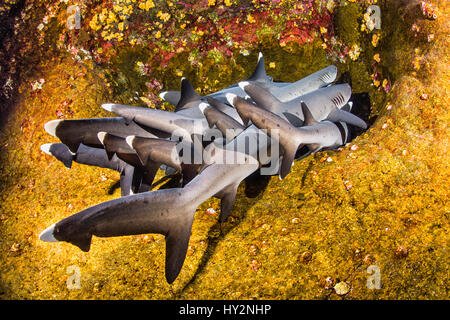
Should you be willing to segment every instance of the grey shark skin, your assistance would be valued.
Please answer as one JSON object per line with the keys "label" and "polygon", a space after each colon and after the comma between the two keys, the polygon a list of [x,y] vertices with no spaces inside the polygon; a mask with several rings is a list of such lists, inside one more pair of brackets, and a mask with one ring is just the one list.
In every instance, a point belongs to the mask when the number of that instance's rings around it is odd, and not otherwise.
{"label": "grey shark skin", "polygon": [[124,197],[105,202],[89,208],[62,220],[49,227],[41,233],[40,239],[44,241],[64,241],[74,244],[84,251],[89,251],[93,235],[101,237],[123,236],[150,233],[158,233],[164,235],[166,240],[166,258],[165,269],[167,282],[172,283],[177,277],[184,262],[189,241],[192,224],[196,209],[199,205],[214,195],[225,197],[230,194],[229,189],[237,189],[236,185],[251,173],[258,169],[259,165],[255,162],[250,164],[231,165],[225,164],[213,164],[207,167],[188,184],[183,188],[176,188],[143,193]]}
{"label": "grey shark skin", "polygon": [[169,103],[174,106],[176,106],[179,102],[181,98],[181,92],[179,91],[164,91],[159,94],[159,97],[163,100]]}
{"label": "grey shark skin", "polygon": [[114,155],[110,160],[103,149],[88,147],[81,143],[78,149],[77,153],[73,154],[69,151],[68,147],[62,143],[50,143],[41,146],[41,150],[46,153],[55,157],[64,164],[67,168],[71,168],[73,162],[85,165],[94,166],[114,170],[120,173],[121,196],[125,196],[142,190],[149,189],[148,185],[137,184],[136,180],[139,180],[140,176],[140,172],[130,165],[120,159]]}
{"label": "grey shark skin", "polygon": [[[246,82],[257,84],[257,85],[271,93],[282,102],[286,102],[330,84],[336,79],[337,73],[337,68],[333,65],[329,66],[293,83],[282,82],[278,83],[272,81],[265,73],[264,60],[260,52],[257,66],[253,75],[246,80]],[[224,103],[227,103],[226,94],[233,94],[244,97],[246,94],[240,86],[236,83],[226,88],[205,96],[205,98],[209,97],[214,98]],[[183,96],[183,92],[177,94],[176,91],[169,91],[161,94],[160,97],[165,100],[176,106],[179,104],[180,96]],[[201,97],[197,95],[199,104],[200,103]],[[190,110],[186,115],[191,115]]]}
{"label": "grey shark skin", "polygon": [[270,136],[273,129],[278,129],[279,141],[284,150],[280,173],[281,180],[290,172],[293,160],[298,149],[303,145],[307,145],[313,153],[325,148],[335,148],[345,143],[347,138],[345,129],[341,130],[338,125],[328,121],[316,122],[305,103],[301,102],[302,110],[305,116],[305,126],[298,128],[293,126],[287,121],[275,114],[271,112],[258,107],[253,104],[249,103],[240,97],[236,97],[233,102],[244,121],[251,120],[254,125],[261,129],[266,129]]}
{"label": "grey shark skin", "polygon": [[212,98],[208,98],[209,105],[205,103],[201,104],[199,107],[201,111],[204,115],[207,121],[210,128],[217,127],[226,138],[227,143],[233,139],[245,129],[245,126],[240,123],[234,119],[218,109],[222,104],[221,102]]}
{"label": "grey shark skin", "polygon": [[309,93],[326,86],[332,83],[336,79],[337,73],[337,66],[331,65],[327,67],[305,77],[291,84],[275,89],[269,90],[276,98],[282,102],[287,102]]}
{"label": "grey shark skin", "polygon": [[44,129],[51,135],[60,139],[73,153],[77,152],[78,147],[82,143],[87,146],[99,148],[103,148],[103,146],[99,140],[97,134],[101,131],[109,132],[118,136],[125,137],[129,135],[138,135],[148,137],[157,137],[137,124],[132,122],[127,123],[123,118],[117,117],[115,118],[96,118],[88,119],[54,120],[48,122],[44,125]]}
{"label": "grey shark skin", "polygon": [[[114,113],[124,118],[126,122],[130,122],[134,121],[140,124],[166,132],[170,134],[174,133],[178,136],[191,141],[191,135],[196,134],[201,136],[208,126],[206,119],[197,119],[185,116],[172,112],[150,108],[137,107],[117,104],[103,104],[102,107],[106,110]],[[129,134],[132,135],[143,136],[138,134]]]}
{"label": "grey shark skin", "polygon": [[364,121],[347,111],[341,110],[348,102],[351,96],[351,87],[347,84],[340,84],[327,87],[316,90],[287,102],[282,102],[269,92],[254,84],[246,82],[239,83],[246,92],[258,106],[277,114],[283,114],[294,126],[300,126],[295,124],[296,120],[300,122],[305,119],[301,111],[301,101],[307,105],[313,116],[317,121],[328,120],[335,122],[344,122],[366,129],[367,125]]}
{"label": "grey shark skin", "polygon": [[[183,186],[194,178],[201,164],[201,158],[197,164],[194,160],[196,150],[193,145],[190,143],[170,141],[161,139],[147,138],[135,136],[128,136],[126,141],[130,148],[134,149],[139,158],[140,162],[145,166],[155,166],[159,167],[162,163],[179,171],[182,175]],[[180,150],[186,150],[189,148],[193,157],[189,157],[188,161],[183,162],[184,158],[180,157]]]}
{"label": "grey shark skin", "polygon": [[[151,186],[161,164],[153,163],[147,163],[143,164],[135,150],[130,147],[124,138],[104,132],[100,132],[98,135],[99,140],[101,141],[108,156],[109,160],[115,155],[121,160],[133,167],[135,171],[135,178],[133,181],[133,187],[134,193],[138,193],[140,183],[146,186]],[[146,188],[145,192],[150,188]]]}

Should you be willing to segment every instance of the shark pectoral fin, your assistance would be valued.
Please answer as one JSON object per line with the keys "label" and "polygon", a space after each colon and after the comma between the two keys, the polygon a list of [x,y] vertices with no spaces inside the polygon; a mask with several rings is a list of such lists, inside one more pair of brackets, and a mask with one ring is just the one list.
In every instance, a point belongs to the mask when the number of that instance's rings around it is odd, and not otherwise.
{"label": "shark pectoral fin", "polygon": [[335,110],[330,113],[326,120],[328,120],[334,122],[339,122],[339,121],[359,127],[365,129],[367,129],[367,124],[361,119],[355,115],[349,112],[342,110],[336,108]]}
{"label": "shark pectoral fin", "polygon": [[124,169],[122,170],[120,174],[120,178],[121,196],[127,196],[131,194],[132,192],[133,181],[134,171],[134,167],[130,166],[131,165],[126,165]]}
{"label": "shark pectoral fin", "polygon": [[142,169],[138,168],[135,167],[133,171],[132,177],[131,188],[132,193],[135,194],[139,193],[139,190],[143,180],[143,177],[144,173]]}
{"label": "shark pectoral fin", "polygon": [[296,145],[292,145],[288,148],[284,148],[284,150],[279,176],[280,174],[280,179],[283,180],[287,174],[289,174],[291,170],[292,164],[295,158],[296,153],[298,148]]}
{"label": "shark pectoral fin", "polygon": [[78,140],[73,141],[73,139],[62,137],[64,138],[60,138],[61,142],[67,146],[68,148],[72,153],[76,153],[81,143],[81,139],[76,139]]}
{"label": "shark pectoral fin", "polygon": [[300,119],[300,118],[295,115],[291,114],[293,113],[284,112],[283,114],[285,117],[289,122],[291,124],[296,127],[300,127],[304,125],[304,121]]}
{"label": "shark pectoral fin", "polygon": [[182,171],[181,169],[182,177],[182,182],[183,186],[190,182],[198,173],[199,169],[201,165],[199,164],[186,164],[182,163],[181,165]]}
{"label": "shark pectoral fin", "polygon": [[175,222],[175,226],[172,226],[165,238],[166,242],[166,252],[165,271],[166,279],[169,284],[173,283],[179,274],[184,263],[188,247],[195,210],[193,212],[187,212],[183,215],[179,215],[180,219]]}
{"label": "shark pectoral fin", "polygon": [[220,222],[224,222],[229,216],[233,207],[236,197],[236,195],[239,184],[235,185],[231,185],[222,190],[217,196],[216,194],[217,197],[221,199],[221,207],[219,219]]}
{"label": "shark pectoral fin", "polygon": [[112,161],[111,160],[115,153],[111,151],[109,151],[105,149],[107,156],[108,160]]}
{"label": "shark pectoral fin", "polygon": [[72,238],[70,242],[78,247],[84,252],[88,252],[90,249],[92,238],[92,234],[88,233],[82,233]]}
{"label": "shark pectoral fin", "polygon": [[322,149],[322,145],[320,144],[308,144],[308,147],[310,151],[310,153],[315,153],[321,150]]}
{"label": "shark pectoral fin", "polygon": [[154,162],[149,161],[146,165],[145,168],[146,168],[143,175],[143,180],[147,185],[151,186],[158,171],[161,165],[160,163]]}

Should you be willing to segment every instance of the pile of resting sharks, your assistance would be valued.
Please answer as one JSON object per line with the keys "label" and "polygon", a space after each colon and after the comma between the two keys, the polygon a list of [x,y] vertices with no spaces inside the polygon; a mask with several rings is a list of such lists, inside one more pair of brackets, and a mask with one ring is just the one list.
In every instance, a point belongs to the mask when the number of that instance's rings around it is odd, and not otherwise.
{"label": "pile of resting sharks", "polygon": [[[156,233],[164,235],[166,244],[165,272],[167,283],[173,283],[179,274],[185,259],[195,213],[200,204],[212,197],[221,199],[219,222],[225,221],[233,208],[239,183],[259,170],[263,174],[279,175],[281,180],[290,172],[294,161],[316,152],[338,148],[349,141],[351,126],[367,129],[367,123],[352,113],[351,88],[347,83],[336,83],[337,69],[333,64],[293,83],[275,81],[266,74],[263,57],[260,52],[256,69],[248,79],[206,96],[199,96],[186,78],[181,79],[181,91],[168,91],[160,94],[161,98],[176,107],[174,112],[152,108],[104,103],[103,108],[113,113],[117,117],[84,119],[54,120],[44,124],[45,131],[62,142],[42,145],[40,150],[59,159],[68,169],[74,163],[113,169],[120,173],[121,197],[95,205],[57,222],[43,231],[38,238],[48,242],[65,241],[77,246],[84,251],[89,251],[93,235],[100,237],[109,237]],[[179,187],[151,191],[151,186],[159,169],[169,176],[178,173],[181,177]]]}

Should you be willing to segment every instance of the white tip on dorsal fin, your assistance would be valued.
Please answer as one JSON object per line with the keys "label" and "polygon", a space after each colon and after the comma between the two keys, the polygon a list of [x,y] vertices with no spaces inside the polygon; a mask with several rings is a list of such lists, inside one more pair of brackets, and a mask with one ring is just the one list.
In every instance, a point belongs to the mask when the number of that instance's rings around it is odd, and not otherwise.
{"label": "white tip on dorsal fin", "polygon": [[97,135],[98,138],[101,143],[104,144],[104,140],[107,133],[105,132],[99,132]]}
{"label": "white tip on dorsal fin", "polygon": [[258,57],[258,63],[263,57],[263,56],[262,52],[259,52]]}
{"label": "white tip on dorsal fin", "polygon": [[102,108],[110,112],[113,112],[112,109],[114,105],[115,104],[109,103],[105,104],[102,104]]}
{"label": "white tip on dorsal fin", "polygon": [[133,134],[132,136],[128,136],[126,137],[126,141],[129,146],[134,149],[133,146],[133,142],[135,138],[135,137]]}
{"label": "white tip on dorsal fin", "polygon": [[203,115],[204,113],[204,111],[209,105],[206,103],[203,102],[199,104],[199,108],[202,113]]}
{"label": "white tip on dorsal fin", "polygon": [[238,85],[241,89],[245,91],[245,87],[247,87],[250,83],[247,81],[242,81],[238,83]]}
{"label": "white tip on dorsal fin", "polygon": [[238,96],[236,95],[231,93],[227,93],[226,96],[226,100],[227,98],[228,103],[234,106],[234,99]]}
{"label": "white tip on dorsal fin", "polygon": [[350,108],[349,112],[350,111],[351,111],[353,107],[353,102],[351,101],[349,101],[348,104]]}
{"label": "white tip on dorsal fin", "polygon": [[161,92],[159,95],[159,96],[162,100],[166,101],[165,96],[167,93],[167,91],[163,91],[165,92]]}
{"label": "white tip on dorsal fin", "polygon": [[56,129],[60,123],[64,121],[65,120],[54,120],[47,122],[44,126],[45,131],[49,134],[55,137],[57,137],[56,134]]}

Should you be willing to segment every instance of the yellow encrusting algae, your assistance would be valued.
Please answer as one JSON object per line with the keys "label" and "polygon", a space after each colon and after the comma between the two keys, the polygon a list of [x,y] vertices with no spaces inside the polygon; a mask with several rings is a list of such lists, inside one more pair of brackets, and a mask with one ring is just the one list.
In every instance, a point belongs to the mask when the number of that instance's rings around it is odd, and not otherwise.
{"label": "yellow encrusting algae", "polygon": [[[40,144],[58,141],[42,130],[45,123],[56,118],[82,118],[112,116],[99,105],[112,101],[130,103],[135,91],[144,87],[136,64],[146,52],[138,47],[117,54],[114,63],[118,74],[130,71],[129,78],[113,87],[98,66],[75,64],[69,58],[42,62],[45,71],[35,79],[39,88],[34,88],[24,81],[15,110],[9,117],[0,137],[0,299],[448,299],[449,261],[448,245],[449,241],[450,158],[449,141],[449,16],[448,5],[442,5],[437,21],[422,21],[422,29],[433,29],[433,43],[410,42],[404,33],[412,26],[396,15],[395,1],[388,1],[383,9],[384,23],[375,47],[371,33],[359,30],[363,15],[356,2],[349,1],[346,6],[337,7],[336,31],[350,49],[355,43],[361,51],[355,60],[337,64],[340,74],[349,71],[354,93],[370,92],[373,126],[340,150],[319,153],[296,162],[290,174],[282,181],[275,177],[263,177],[241,184],[231,217],[220,225],[218,221],[219,199],[210,199],[197,209],[187,256],[179,277],[171,286],[167,284],[164,275],[165,240],[157,234],[111,238],[93,238],[91,250],[86,254],[68,243],[44,243],[37,238],[40,232],[53,223],[88,207],[120,196],[117,172],[74,164],[69,171],[58,161],[40,151]],[[177,89],[180,71],[207,94],[244,78],[251,72],[257,52],[252,52],[248,57],[239,54],[218,64],[215,55],[210,56],[194,67],[189,62],[187,53],[181,53],[163,70],[155,71],[166,87]],[[268,72],[276,81],[294,81],[330,64],[319,41],[305,46],[282,46],[269,40],[263,50]],[[388,76],[393,88],[387,93],[374,85],[372,66],[374,62],[382,76],[379,87]],[[368,280],[378,269],[380,287],[368,287]],[[414,69],[414,58],[422,56],[420,70]],[[71,282],[78,274],[79,288]],[[149,0],[143,10],[152,8]]]}

